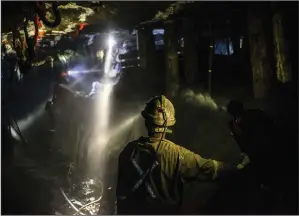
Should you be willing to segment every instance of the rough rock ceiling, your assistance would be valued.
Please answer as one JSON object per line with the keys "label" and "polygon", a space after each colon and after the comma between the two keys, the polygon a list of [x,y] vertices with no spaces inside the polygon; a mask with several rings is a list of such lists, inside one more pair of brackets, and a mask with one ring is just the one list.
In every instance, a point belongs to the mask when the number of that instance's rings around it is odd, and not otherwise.
{"label": "rough rock ceiling", "polygon": [[[60,2],[58,7],[61,17],[61,24],[55,28],[49,28],[42,24],[39,26],[39,34],[40,41],[49,40],[53,40],[53,38],[60,38],[61,35],[72,34],[78,29],[82,30],[85,24],[89,25],[83,32],[88,35],[88,29],[92,29],[93,26],[107,25],[107,23],[117,23],[117,26],[121,28],[132,28],[139,23],[154,18],[158,11],[164,11],[172,2],[141,2],[104,2],[100,4],[88,2]],[[15,23],[17,25],[21,35],[24,39],[23,22],[24,17],[23,10],[24,10],[23,6],[29,3],[27,2],[1,2],[2,15],[1,38],[3,42],[7,43],[11,50],[12,47],[12,29]],[[46,3],[46,16],[48,21],[53,21],[55,17],[52,13],[50,3]],[[35,32],[34,23],[29,21],[27,28],[29,36],[34,35]]]}
{"label": "rough rock ceiling", "polygon": [[[46,35],[51,33],[60,34],[66,34],[75,31],[78,26],[79,25],[85,22],[90,25],[97,24],[109,21],[110,22],[117,22],[119,26],[126,27],[137,24],[148,19],[153,18],[160,9],[164,10],[171,2],[164,2],[160,3],[154,2],[105,2],[101,5],[97,4],[91,4],[91,2],[78,2],[74,3],[64,2],[60,2],[59,8],[61,15],[61,24],[55,28],[50,28],[43,26],[38,30]],[[2,36],[5,40],[11,33],[11,30],[15,20],[22,20],[21,13],[15,10],[10,8],[11,12],[5,15],[5,11],[8,7],[3,4],[2,5],[2,11],[4,12],[2,18]],[[34,28],[33,23],[29,23],[28,30],[29,34],[34,34]],[[51,12],[49,10],[51,4],[46,4],[47,11],[47,18],[51,20]],[[10,17],[12,12],[15,13],[15,18],[10,20]],[[13,7],[15,6],[8,6]]]}
{"label": "rough rock ceiling", "polygon": [[[75,30],[78,26],[79,25],[87,21],[87,18],[95,14],[94,10],[90,8],[81,6],[75,3],[68,3],[59,6],[59,10],[61,15],[61,23],[58,27],[54,28],[49,28],[44,25],[42,25],[39,29],[39,34],[40,36],[44,36],[54,34],[66,34],[75,31]],[[13,23],[7,22],[9,23],[5,23],[1,24],[6,27],[2,32],[1,37],[2,35],[2,40],[10,40],[12,36],[12,32],[10,31],[6,32],[4,31],[8,29],[11,30],[9,25]],[[34,27],[33,22],[29,22],[29,24],[27,28],[30,36],[34,34]],[[47,19],[52,20],[53,19],[52,15],[48,10],[47,15]],[[50,4],[46,4],[46,8],[48,9],[50,8]],[[22,33],[23,35],[23,31],[19,31]]]}

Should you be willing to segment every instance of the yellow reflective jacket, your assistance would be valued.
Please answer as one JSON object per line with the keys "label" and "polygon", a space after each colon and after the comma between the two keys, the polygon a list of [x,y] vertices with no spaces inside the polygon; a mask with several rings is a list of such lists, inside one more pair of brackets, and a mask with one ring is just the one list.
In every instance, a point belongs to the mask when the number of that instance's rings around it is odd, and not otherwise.
{"label": "yellow reflective jacket", "polygon": [[[214,160],[204,158],[166,139],[162,140],[158,150],[157,148],[160,142],[160,138],[142,137],[128,144],[121,153],[119,157],[118,180],[117,184],[118,214],[177,214],[182,203],[183,187],[183,181],[211,180],[217,177],[220,171],[225,169],[222,163]],[[148,177],[143,185],[132,194],[132,189],[141,176],[133,165],[131,156],[132,152],[138,150],[138,163],[140,167],[144,172],[152,166],[153,161],[157,161],[159,165],[150,171]],[[150,194],[154,192],[155,198]]]}

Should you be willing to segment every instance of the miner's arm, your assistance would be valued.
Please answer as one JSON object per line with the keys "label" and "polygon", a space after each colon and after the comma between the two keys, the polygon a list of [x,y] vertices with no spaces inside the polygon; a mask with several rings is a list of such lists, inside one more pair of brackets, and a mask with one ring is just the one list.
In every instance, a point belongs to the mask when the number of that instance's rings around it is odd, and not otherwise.
{"label": "miner's arm", "polygon": [[190,180],[212,180],[220,178],[225,176],[238,170],[243,168],[249,161],[248,157],[244,155],[242,162],[236,166],[227,164],[216,160],[210,159],[206,159],[197,154],[194,153],[184,148],[181,148],[179,154],[179,171],[182,178],[187,181]]}

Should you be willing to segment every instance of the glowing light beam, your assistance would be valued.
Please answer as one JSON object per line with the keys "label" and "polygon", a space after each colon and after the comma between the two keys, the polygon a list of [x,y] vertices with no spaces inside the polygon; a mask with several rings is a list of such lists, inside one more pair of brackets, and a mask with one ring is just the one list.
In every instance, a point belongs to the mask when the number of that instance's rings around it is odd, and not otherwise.
{"label": "glowing light beam", "polygon": [[112,63],[112,54],[113,46],[116,45],[116,41],[110,36],[108,39],[108,49],[106,55],[106,57],[104,65],[104,74],[108,74],[110,72],[110,68]]}

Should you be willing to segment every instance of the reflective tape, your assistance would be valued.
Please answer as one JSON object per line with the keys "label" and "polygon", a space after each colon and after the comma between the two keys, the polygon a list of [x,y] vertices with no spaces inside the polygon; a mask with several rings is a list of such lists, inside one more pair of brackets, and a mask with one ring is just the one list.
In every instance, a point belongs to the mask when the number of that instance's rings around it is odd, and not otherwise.
{"label": "reflective tape", "polygon": [[[137,182],[132,189],[134,191],[136,191],[141,185],[149,173],[150,171],[150,169],[148,169],[145,173],[137,163],[135,159],[132,159],[132,162],[137,171],[141,177]],[[147,181],[146,183],[145,181],[145,185],[147,189],[152,198],[156,198],[156,196],[152,188]],[[152,171],[158,164],[158,163],[156,160],[151,169]]]}

